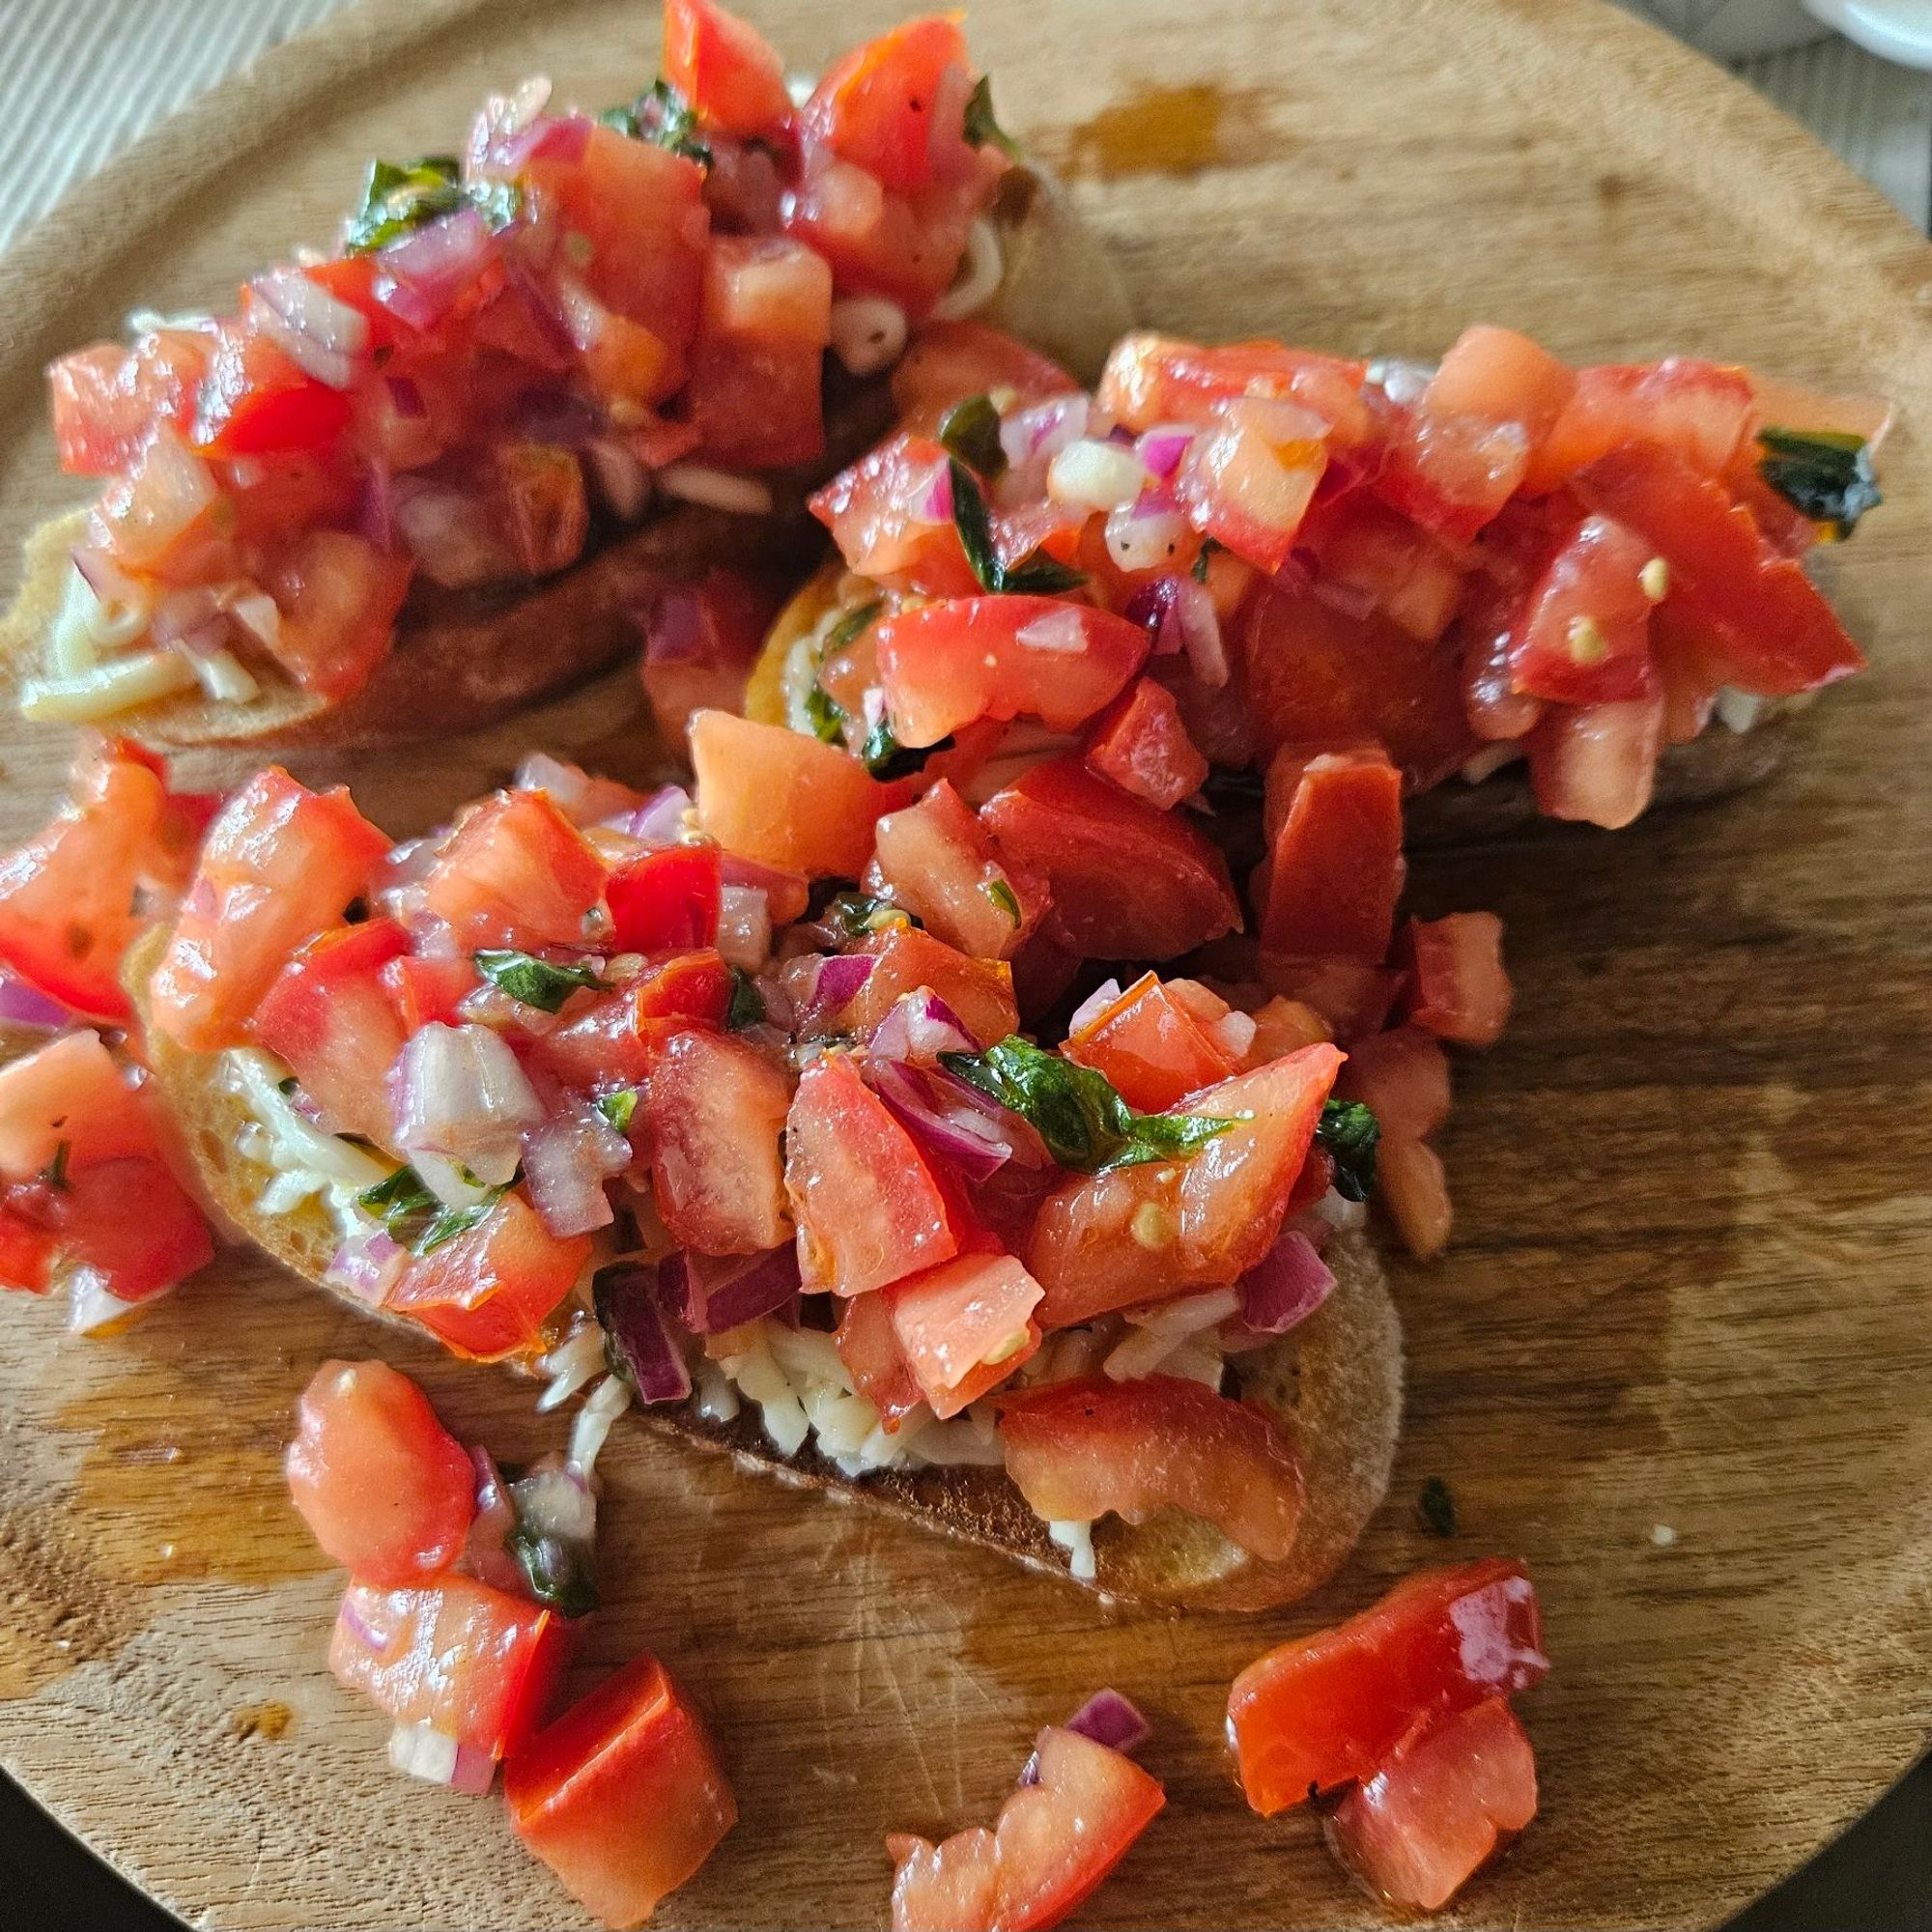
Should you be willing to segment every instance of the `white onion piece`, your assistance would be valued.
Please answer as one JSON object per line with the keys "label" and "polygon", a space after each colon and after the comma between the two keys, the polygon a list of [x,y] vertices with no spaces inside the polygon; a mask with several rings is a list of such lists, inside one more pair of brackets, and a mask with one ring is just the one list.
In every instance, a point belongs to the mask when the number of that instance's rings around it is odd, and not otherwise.
{"label": "white onion piece", "polygon": [[1211,688],[1220,689],[1228,684],[1231,672],[1218,616],[1212,599],[1206,586],[1186,577],[1177,579],[1177,613],[1180,628],[1183,649],[1198,678]]}
{"label": "white onion piece", "polygon": [[673,464],[657,472],[658,487],[668,496],[728,513],[755,516],[771,515],[775,505],[770,487],[761,480],[696,464]]}
{"label": "white onion piece", "polygon": [[158,1293],[137,1302],[121,1299],[106,1289],[97,1271],[89,1268],[75,1270],[71,1281],[68,1331],[74,1334],[93,1334],[111,1327],[133,1316],[162,1297]]}
{"label": "white onion piece", "polygon": [[281,613],[273,599],[258,589],[249,589],[230,598],[227,604],[228,612],[258,642],[272,653],[281,642]]}
{"label": "white onion piece", "polygon": [[836,355],[852,375],[862,377],[875,374],[895,364],[904,353],[908,331],[907,314],[899,304],[879,296],[856,296],[835,300],[831,313],[831,346]]}
{"label": "white onion piece", "polygon": [[611,1225],[614,1216],[603,1182],[629,1168],[634,1154],[629,1141],[594,1109],[571,1107],[552,1117],[524,1138],[523,1154],[526,1182],[532,1205],[550,1234],[565,1239]]}
{"label": "white onion piece", "polygon": [[1496,772],[1522,757],[1525,750],[1520,740],[1510,739],[1496,742],[1471,756],[1459,770],[1459,776],[1466,782],[1473,784],[1482,782]]}
{"label": "white onion piece", "polygon": [[1048,469],[1046,485],[1048,497],[1056,502],[1103,512],[1134,504],[1152,478],[1132,450],[1113,442],[1082,438],[1054,454]]}
{"label": "white onion piece", "polygon": [[637,455],[628,446],[612,438],[596,438],[584,446],[582,454],[604,503],[620,522],[634,523],[641,516],[649,500],[651,486],[649,474]]}
{"label": "white onion piece", "polygon": [[1015,641],[1023,647],[1043,653],[1068,656],[1083,653],[1088,647],[1089,636],[1082,607],[1067,605],[1061,607],[1022,627],[1015,635]]}
{"label": "white onion piece", "polygon": [[312,378],[339,390],[350,387],[355,375],[355,361],[369,345],[368,318],[297,269],[278,269],[257,277],[249,286],[260,300],[254,311],[256,326]]}
{"label": "white onion piece", "polygon": [[1067,1027],[1067,1036],[1070,1039],[1094,1021],[1121,997],[1122,989],[1118,978],[1109,978],[1098,986],[1083,1001],[1070,1017]]}
{"label": "white onion piece", "polygon": [[1726,686],[1718,693],[1713,708],[1717,718],[1734,733],[1742,735],[1753,728],[1763,712],[1766,701],[1763,697]]}
{"label": "white onion piece", "polygon": [[981,215],[973,222],[960,272],[952,286],[933,305],[931,314],[940,321],[965,320],[980,311],[998,293],[1004,274],[1004,260],[998,235],[990,220]]}
{"label": "white onion piece", "polygon": [[1110,509],[1102,530],[1110,556],[1121,570],[1131,573],[1154,571],[1170,561],[1192,529],[1186,518],[1168,497],[1149,497]]}
{"label": "white onion piece", "polygon": [[[432,1023],[418,1030],[405,1044],[389,1076],[391,1109],[399,1147],[409,1152],[426,1183],[443,1195],[429,1167],[458,1163],[486,1187],[507,1184],[517,1171],[525,1132],[544,1121],[543,1105],[507,1042],[484,1026]],[[473,1205],[474,1191],[467,1199],[449,1205]]]}
{"label": "white onion piece", "polygon": [[488,1752],[440,1732],[425,1722],[398,1722],[391,1731],[387,1747],[389,1762],[399,1772],[473,1796],[486,1795],[495,1780],[496,1762]]}
{"label": "white onion piece", "polygon": [[1209,1030],[1236,1061],[1244,1060],[1252,1047],[1258,1029],[1257,1022],[1251,1014],[1232,1009],[1212,1024]]}
{"label": "white onion piece", "polygon": [[574,1420],[564,1467],[587,1485],[593,1477],[595,1462],[617,1417],[631,1405],[631,1390],[616,1376],[608,1376],[595,1388]]}
{"label": "white onion piece", "polygon": [[771,954],[772,931],[768,895],[761,888],[725,885],[721,888],[717,949],[727,963],[754,975],[763,969]]}

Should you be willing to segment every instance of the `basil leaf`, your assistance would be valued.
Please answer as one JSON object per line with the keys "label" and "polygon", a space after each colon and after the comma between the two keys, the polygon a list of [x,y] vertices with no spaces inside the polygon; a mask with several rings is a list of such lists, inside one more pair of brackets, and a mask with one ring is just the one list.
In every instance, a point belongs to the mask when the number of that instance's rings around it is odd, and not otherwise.
{"label": "basil leaf", "polygon": [[596,1608],[599,1601],[586,1551],[559,1537],[540,1535],[526,1527],[520,1520],[505,1545],[518,1563],[535,1600],[568,1617],[580,1617]]}
{"label": "basil leaf", "polygon": [[423,1182],[412,1167],[406,1165],[357,1195],[358,1204],[383,1225],[391,1237],[420,1257],[481,1223],[496,1207],[508,1188],[501,1186],[491,1189],[483,1201],[463,1208],[447,1208]]}
{"label": "basil leaf", "polygon": [[472,957],[480,975],[519,1003],[552,1013],[558,1011],[573,992],[582,987],[605,992],[611,985],[586,965],[560,966],[523,952],[507,950],[487,950],[476,952]]}
{"label": "basil leaf", "polygon": [[416,1255],[422,1256],[476,1227],[491,1214],[506,1190],[499,1187],[492,1190],[484,1201],[463,1208],[444,1208],[417,1236],[413,1250]]}
{"label": "basil leaf", "polygon": [[624,1089],[600,1096],[594,1103],[596,1109],[609,1124],[620,1133],[628,1132],[639,1096],[637,1089]]}
{"label": "basil leaf", "polygon": [[1204,539],[1190,573],[1196,582],[1204,584],[1208,582],[1209,561],[1213,554],[1224,548],[1215,538],[1208,536]]}
{"label": "basil leaf", "polygon": [[1418,1513],[1425,1528],[1432,1534],[1445,1539],[1455,1537],[1459,1531],[1458,1514],[1454,1496],[1445,1481],[1440,1476],[1431,1476],[1423,1483],[1418,1498]]}
{"label": "basil leaf", "polygon": [[1334,1186],[1344,1199],[1358,1202],[1366,1200],[1374,1181],[1380,1128],[1372,1111],[1361,1102],[1325,1101],[1316,1131],[1315,1141],[1328,1151],[1334,1165]]}
{"label": "basil leaf", "polygon": [[982,882],[981,891],[991,903],[1008,917],[1015,930],[1023,924],[1023,914],[1017,897],[1009,882],[1004,878],[995,878]]}
{"label": "basil leaf", "polygon": [[882,600],[874,600],[847,611],[829,633],[820,654],[820,662],[838,654],[855,642],[871,624],[882,609]]}
{"label": "basil leaf", "polygon": [[440,1208],[437,1197],[427,1188],[411,1165],[399,1168],[384,1180],[357,1193],[358,1204],[384,1224],[393,1236],[398,1219],[412,1214],[433,1214]]}
{"label": "basil leaf", "polygon": [[730,970],[732,980],[732,991],[724,1021],[729,1030],[738,1031],[763,1022],[767,1015],[766,1003],[751,976],[735,964]]}
{"label": "basil leaf", "polygon": [[977,149],[990,144],[996,146],[1010,158],[1017,161],[1021,158],[1021,149],[1001,128],[995,116],[990,92],[990,75],[981,75],[967,101],[964,114],[964,136],[968,143]]}
{"label": "basil leaf", "polygon": [[990,593],[1058,594],[1084,583],[1085,576],[1037,552],[1010,570],[1001,560],[994,545],[985,499],[969,469],[954,455],[949,462],[955,529],[970,567],[982,588]]}
{"label": "basil leaf", "polygon": [[989,480],[995,480],[1007,469],[1007,458],[1001,442],[999,413],[989,396],[982,393],[958,402],[946,413],[939,426],[938,439],[950,455]]}
{"label": "basil leaf", "polygon": [[1804,516],[1823,526],[1836,541],[1850,537],[1861,516],[1884,500],[1874,478],[1869,443],[1854,434],[1819,431],[1796,431],[1768,427],[1759,432],[1757,440],[1765,453],[1758,466],[1763,479]]}
{"label": "basil leaf", "polygon": [[397,164],[379,159],[372,163],[364,186],[362,204],[347,226],[344,244],[347,253],[370,253],[429,222],[467,206],[476,207],[494,231],[515,219],[523,205],[520,191],[513,183],[487,181],[464,183],[458,158],[439,154]]}
{"label": "basil leaf", "polygon": [[891,901],[860,893],[839,894],[828,903],[821,916],[850,938],[857,939],[900,923],[919,926],[923,922]]}
{"label": "basil leaf", "polygon": [[602,111],[595,118],[597,124],[614,130],[632,139],[642,139],[642,133],[635,108],[631,106],[614,106]]}
{"label": "basil leaf", "polygon": [[845,710],[815,682],[806,696],[803,709],[814,734],[822,743],[843,747],[846,716]]}
{"label": "basil leaf", "polygon": [[864,741],[859,755],[873,778],[888,781],[920,772],[930,756],[952,747],[954,740],[951,734],[927,748],[907,748],[900,745],[888,719],[882,716]]}
{"label": "basil leaf", "polygon": [[1014,1035],[981,1053],[942,1053],[943,1065],[1034,1125],[1058,1164],[1089,1174],[1146,1163],[1185,1158],[1235,1123],[1230,1120],[1189,1115],[1143,1115],[1133,1111],[1101,1073],[1040,1048]]}
{"label": "basil leaf", "polygon": [[61,1140],[57,1144],[52,1159],[42,1174],[41,1179],[48,1188],[58,1191],[71,1191],[68,1172],[72,1144],[67,1140]]}
{"label": "basil leaf", "polygon": [[668,149],[709,170],[713,162],[713,153],[698,134],[698,117],[681,92],[668,80],[661,78],[627,107],[613,107],[597,116],[599,123],[630,137]]}

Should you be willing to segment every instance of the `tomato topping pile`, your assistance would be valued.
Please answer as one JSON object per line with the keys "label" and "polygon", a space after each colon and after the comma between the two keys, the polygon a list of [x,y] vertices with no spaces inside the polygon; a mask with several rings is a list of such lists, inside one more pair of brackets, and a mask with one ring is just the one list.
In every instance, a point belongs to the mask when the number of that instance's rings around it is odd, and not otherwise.
{"label": "tomato topping pile", "polygon": [[1548,1673],[1538,1602],[1522,1564],[1493,1557],[1460,1568],[1420,1572],[1403,1580],[1379,1603],[1339,1627],[1282,1644],[1243,1670],[1231,1690],[1227,1724],[1249,1804],[1265,1816],[1333,1792],[1346,1793],[1325,1819],[1329,1841],[1345,1863],[1388,1903],[1413,1912],[1437,1910],[1534,1816],[1537,1799],[1533,1753],[1507,1701]]}
{"label": "tomato topping pile", "polygon": [[[415,584],[453,590],[535,582],[569,567],[601,531],[635,522],[655,497],[682,495],[689,466],[749,473],[819,464],[826,446],[823,365],[831,348],[860,376],[873,375],[956,278],[1009,160],[955,19],[916,20],[844,56],[796,108],[778,54],[752,26],[708,0],[681,0],[665,11],[663,77],[633,102],[596,115],[553,104],[543,80],[489,100],[458,155],[376,162],[334,258],[273,268],[243,285],[233,311],[75,351],[49,369],[53,422],[64,469],[104,483],[74,561],[108,622],[90,632],[113,657],[75,661],[80,629],[66,621],[38,694],[50,716],[99,691],[90,716],[187,690],[245,703],[269,673],[334,701],[354,694],[387,651],[396,614]],[[667,688],[688,683],[709,612],[700,606],[664,664]],[[735,494],[754,506],[759,486],[740,477]]]}

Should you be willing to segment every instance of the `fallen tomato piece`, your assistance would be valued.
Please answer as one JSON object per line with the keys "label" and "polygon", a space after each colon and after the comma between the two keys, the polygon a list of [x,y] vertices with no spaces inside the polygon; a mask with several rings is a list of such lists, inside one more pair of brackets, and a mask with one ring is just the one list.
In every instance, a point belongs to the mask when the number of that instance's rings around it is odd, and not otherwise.
{"label": "fallen tomato piece", "polygon": [[1256,877],[1263,949],[1275,953],[1352,957],[1374,965],[1388,952],[1406,867],[1402,853],[1402,775],[1380,751],[1307,753],[1299,748],[1284,746],[1269,766],[1268,786],[1289,798],[1284,820]]}

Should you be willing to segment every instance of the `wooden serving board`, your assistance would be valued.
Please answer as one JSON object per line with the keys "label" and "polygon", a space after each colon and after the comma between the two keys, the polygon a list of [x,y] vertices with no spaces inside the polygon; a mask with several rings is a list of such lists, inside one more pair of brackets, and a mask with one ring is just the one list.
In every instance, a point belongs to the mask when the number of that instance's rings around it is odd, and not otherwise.
{"label": "wooden serving board", "polygon": [[[1411,1357],[1409,1424],[1394,1492],[1350,1568],[1301,1609],[1255,1619],[1109,1614],[1083,1594],[752,1479],[627,1429],[607,1461],[602,1611],[585,1664],[660,1650],[712,1709],[744,1822],[663,1918],[672,1925],[866,1925],[883,1919],[889,1827],[936,1831],[992,1817],[1035,1730],[1111,1682],[1150,1709],[1171,1806],[1081,1922],[1295,1926],[1375,1923],[1300,1815],[1264,1824],[1239,1804],[1220,1740],[1225,1686],[1268,1642],[1357,1607],[1418,1562],[1517,1550],[1535,1566],[1556,1669],[1525,1705],[1543,1774],[1543,1818],[1454,1922],[1629,1927],[1714,1922],[1789,1870],[1869,1804],[1924,1746],[1932,1719],[1932,994],[1927,993],[1932,518],[1932,249],[1839,165],[1730,79],[1605,6],[1507,0],[980,1],[970,26],[1009,122],[1065,168],[1151,321],[1214,337],[1271,331],[1346,350],[1434,355],[1472,317],[1514,323],[1583,360],[1690,350],[1899,400],[1884,507],[1831,575],[1877,668],[1805,719],[1791,770],[1751,797],[1609,837],[1559,830],[1415,868],[1421,909],[1496,905],[1509,921],[1520,1012],[1505,1044],[1464,1067],[1447,1152],[1461,1221],[1447,1261],[1399,1274]],[[517,1848],[499,1808],[403,1782],[384,1763],[384,1723],[327,1678],[324,1641],[338,1587],[285,1503],[277,1464],[295,1395],[321,1357],[379,1350],[421,1375],[452,1427],[513,1459],[561,1441],[524,1385],[412,1348],[237,1255],[118,1341],[69,1344],[54,1307],[19,1300],[0,1313],[0,1761],[86,1840],[195,1924],[238,1928],[582,1925],[568,1899]],[[37,372],[45,355],[110,329],[131,305],[202,305],[298,238],[325,240],[370,155],[452,145],[480,94],[539,69],[595,107],[652,74],[656,19],[631,0],[387,0],[346,14],[150,138],[0,263],[0,552],[69,494],[53,475]],[[503,775],[524,744],[594,742],[620,768],[646,745],[623,684],[476,742],[432,744],[356,775],[366,805],[401,833]],[[889,21],[893,0],[762,0],[753,11],[802,65]],[[39,821],[66,748],[0,724],[0,835]],[[1448,1546],[1422,1533],[1413,1501],[1427,1475],[1451,1484],[1463,1529]]]}

